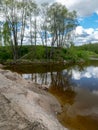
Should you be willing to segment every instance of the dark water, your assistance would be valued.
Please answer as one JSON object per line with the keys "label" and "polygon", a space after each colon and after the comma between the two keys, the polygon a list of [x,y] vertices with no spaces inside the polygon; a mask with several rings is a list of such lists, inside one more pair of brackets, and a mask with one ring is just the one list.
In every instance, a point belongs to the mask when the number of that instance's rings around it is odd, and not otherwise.
{"label": "dark water", "polygon": [[69,66],[55,65],[56,66],[50,65],[38,65],[20,66],[16,66],[9,68],[13,71],[15,71],[19,73],[26,79],[30,79],[34,82],[41,84],[48,85],[49,87],[49,92],[51,92],[59,101],[62,107],[62,113],[59,113],[58,116],[59,121],[66,127],[70,130],[98,130],[98,61],[90,61],[90,62],[84,65],[73,65]]}

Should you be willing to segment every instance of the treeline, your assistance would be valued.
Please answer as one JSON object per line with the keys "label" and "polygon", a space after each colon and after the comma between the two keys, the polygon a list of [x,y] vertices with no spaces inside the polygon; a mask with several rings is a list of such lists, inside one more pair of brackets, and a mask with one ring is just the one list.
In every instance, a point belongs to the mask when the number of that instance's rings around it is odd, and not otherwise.
{"label": "treeline", "polygon": [[81,50],[94,52],[94,53],[98,54],[98,43],[90,43],[88,44],[83,45],[81,46],[76,47]]}
{"label": "treeline", "polygon": [[[52,58],[47,58],[47,56],[49,57],[49,55],[50,57],[51,47],[47,47],[47,55],[46,54],[46,49],[45,47],[41,45],[37,45],[36,48],[36,54],[35,56],[35,51],[31,51],[35,49],[35,46],[29,45],[24,45],[26,46],[22,46],[21,51],[21,58],[14,62],[21,63],[27,63],[25,64],[32,63],[40,63],[44,62],[42,63],[50,62],[57,63],[59,60],[59,63],[63,62],[64,60],[72,63],[78,63],[88,59],[91,55],[92,53],[88,51],[84,50],[83,50],[80,48],[74,47],[76,46],[72,46],[69,48],[62,48],[54,47],[54,51],[52,57]],[[0,47],[0,63],[12,63],[10,62],[14,63],[13,60],[12,54],[12,50],[11,50],[10,46],[2,46],[4,47]]]}
{"label": "treeline", "polygon": [[[22,61],[26,61],[26,63],[30,61],[33,62],[45,62],[49,61],[47,62],[52,61],[52,62],[54,61],[58,61],[62,62],[65,58],[67,50],[68,49],[60,48],[62,49],[55,47],[54,48],[54,52],[52,56],[52,59],[47,59],[46,54],[46,48],[44,46],[38,45],[36,47],[36,56],[34,51],[31,51],[35,49],[35,46],[29,45],[24,45],[21,49],[21,58],[18,60],[16,60],[20,62]],[[10,47],[11,46],[2,46],[4,47],[0,47],[0,63],[8,63],[13,62],[12,51]],[[51,47],[47,47],[47,53],[48,57],[50,55]]]}
{"label": "treeline", "polygon": [[[32,50],[34,53],[34,54],[36,58],[37,46],[36,48],[37,44],[38,44],[42,45],[45,49],[45,53],[47,58],[51,59],[53,56],[55,49],[54,50],[55,47],[60,48],[71,46],[68,44],[71,44],[72,41],[73,31],[77,25],[77,19],[76,12],[74,11],[70,12],[65,6],[59,3],[47,4],[49,3],[44,3],[40,5],[37,5],[34,1],[30,0],[2,0],[4,1],[0,1],[0,13],[3,17],[3,23],[1,20],[0,25],[0,37],[1,45],[5,46],[9,46],[11,50],[13,59],[15,60],[19,59],[22,55],[22,48],[24,43],[28,38],[28,41],[24,44],[29,44],[33,46]],[[50,46],[50,50],[48,54],[48,46]],[[28,32],[26,31],[29,30]]]}

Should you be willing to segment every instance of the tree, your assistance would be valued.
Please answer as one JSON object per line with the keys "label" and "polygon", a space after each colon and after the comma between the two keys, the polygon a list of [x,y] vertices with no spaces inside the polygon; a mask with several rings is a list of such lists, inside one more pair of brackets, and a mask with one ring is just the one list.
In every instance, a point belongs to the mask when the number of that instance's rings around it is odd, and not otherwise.
{"label": "tree", "polygon": [[10,32],[9,23],[6,21],[3,25],[3,29],[2,33],[4,41],[4,45],[6,46],[10,45]]}
{"label": "tree", "polygon": [[[0,46],[4,45],[3,44],[3,38],[2,31],[3,25],[3,21],[2,16],[3,18],[2,12],[3,14],[2,2],[4,1],[0,1]],[[2,20],[1,21],[1,19],[2,19]]]}
{"label": "tree", "polygon": [[0,23],[0,46],[2,46],[2,34],[1,25],[1,21]]}
{"label": "tree", "polygon": [[32,12],[32,17],[31,18],[33,19],[30,19],[30,37],[31,45],[35,45],[33,47],[34,51],[33,49],[34,53],[34,57],[36,57],[36,47],[38,39],[38,21],[37,17],[39,16],[39,7],[38,9],[37,5],[35,5]]}
{"label": "tree", "polygon": [[74,30],[77,25],[76,15],[75,11],[71,12],[69,12],[65,6],[59,3],[55,3],[51,5],[48,11],[48,18],[50,21],[50,22],[49,26],[52,39],[52,46],[54,46],[56,44],[57,47],[63,47],[64,44],[66,39],[67,34],[71,32],[73,30]]}
{"label": "tree", "polygon": [[45,58],[49,59],[48,58],[48,45],[49,41],[48,28],[48,18],[47,11],[48,13],[49,4],[47,3],[43,3],[41,6],[41,14],[40,12],[41,18],[41,31],[42,29],[41,36],[43,44],[45,47]]}
{"label": "tree", "polygon": [[34,43],[36,47],[37,41],[37,17],[39,13],[39,9],[37,7],[34,11],[34,17],[33,15],[34,19],[34,27],[33,25],[34,31]]}
{"label": "tree", "polygon": [[29,20],[28,23],[30,31],[30,41],[31,45],[33,45],[33,41],[34,35],[33,37],[34,29],[34,23],[35,19],[34,21],[35,11],[37,12],[38,10],[37,4],[32,1],[33,0],[28,0],[28,2],[27,15]]}
{"label": "tree", "polygon": [[51,48],[50,57],[52,57],[53,53],[54,46],[59,47],[64,47],[65,43],[66,45],[66,39],[68,38],[69,40],[70,34],[73,31],[77,25],[76,15],[75,11],[71,12],[69,12],[65,6],[59,3],[53,3],[49,8],[49,9],[47,13],[48,14],[49,28],[48,27],[51,37]]}
{"label": "tree", "polygon": [[3,8],[3,12],[5,17],[5,21],[7,21],[9,27],[10,35],[11,36],[10,39],[10,44],[12,48],[13,56],[14,60],[18,59],[19,57],[20,52],[19,52],[21,49],[23,42],[25,33],[25,29],[27,25],[28,12],[29,2],[26,0],[16,1],[18,0],[5,0],[2,2]]}
{"label": "tree", "polygon": [[40,39],[41,37],[40,43],[42,40],[42,44],[45,48],[46,52],[45,59],[46,57],[48,58],[49,53],[47,47],[49,44],[47,43],[50,43],[51,47],[50,54],[50,58],[52,57],[54,49],[54,47],[58,47],[59,48],[64,47],[69,40],[73,31],[77,25],[76,14],[73,10],[73,12],[69,12],[65,6],[59,3],[54,3],[51,5],[45,3],[44,2],[42,6],[40,6],[40,10],[39,12],[39,8],[36,3],[32,0],[2,0],[4,1],[0,1],[1,3],[0,9],[2,12],[5,19],[4,23],[3,24],[3,33],[4,43],[11,46],[12,51],[13,55],[13,59],[16,60],[21,56],[21,49],[24,41],[26,29],[28,28],[29,32],[28,34],[28,38],[30,41],[31,45],[34,45],[35,47],[35,53],[36,51],[36,46],[38,41],[39,35],[40,33]]}

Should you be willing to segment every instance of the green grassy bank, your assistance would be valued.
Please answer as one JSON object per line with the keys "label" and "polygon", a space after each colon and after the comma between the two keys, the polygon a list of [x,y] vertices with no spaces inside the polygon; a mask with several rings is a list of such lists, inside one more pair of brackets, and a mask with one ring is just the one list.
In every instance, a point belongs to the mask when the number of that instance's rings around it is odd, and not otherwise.
{"label": "green grassy bank", "polygon": [[[98,56],[98,52],[95,46],[95,48],[96,49],[91,49],[94,48],[94,47],[88,47],[85,45],[86,46],[75,47],[75,46],[68,48],[61,48],[53,47],[51,50],[51,47],[41,46],[37,46],[25,45],[27,46],[23,46],[19,52],[19,59],[16,60],[19,62],[23,61],[29,63],[33,62],[37,63],[38,62],[57,62],[70,61],[75,63],[80,61],[87,60],[92,56],[96,56],[96,57]],[[13,62],[13,57],[11,49],[9,46],[3,46],[1,47],[0,48],[0,62],[2,63],[6,63]],[[90,46],[92,45],[87,45]],[[92,46],[94,46],[93,44]]]}

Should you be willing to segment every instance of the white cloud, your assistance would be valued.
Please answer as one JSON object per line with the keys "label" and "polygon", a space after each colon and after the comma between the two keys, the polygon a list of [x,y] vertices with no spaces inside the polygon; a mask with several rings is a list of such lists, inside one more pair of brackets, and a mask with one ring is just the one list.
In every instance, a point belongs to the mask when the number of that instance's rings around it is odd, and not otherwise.
{"label": "white cloud", "polygon": [[81,76],[80,72],[73,70],[72,73],[73,79],[78,80],[80,80]]}
{"label": "white cloud", "polygon": [[95,30],[94,34],[93,34],[95,39],[98,40],[98,30]]}
{"label": "white cloud", "polygon": [[76,29],[76,35],[80,35],[83,34],[84,30],[82,26],[78,26]]}
{"label": "white cloud", "polygon": [[54,0],[35,0],[37,4],[48,3],[52,3],[57,1]]}
{"label": "white cloud", "polygon": [[84,0],[86,1],[82,0],[77,0],[79,1],[75,0],[71,0],[65,1],[67,0],[63,1],[65,0],[55,0],[58,2],[62,2],[60,3],[65,4],[68,9],[72,10],[76,10],[79,16],[86,16],[90,15],[95,12],[98,13],[98,0],[92,0],[94,1],[90,0]]}
{"label": "white cloud", "polygon": [[0,14],[0,21],[3,22],[5,21],[5,18],[1,12]]}
{"label": "white cloud", "polygon": [[85,29],[85,32],[90,35],[90,34],[94,33],[94,29],[92,28],[87,28],[89,29]]}
{"label": "white cloud", "polygon": [[97,90],[93,90],[92,93],[96,95],[98,95],[98,91]]}
{"label": "white cloud", "polygon": [[63,4],[66,5],[67,8],[71,10],[76,10],[78,15],[81,16],[86,16],[90,15],[95,12],[98,13],[98,0],[92,0],[94,1],[90,0],[42,0],[44,1],[40,0],[36,0],[36,2],[40,4],[41,3],[48,2],[49,3],[58,2]]}
{"label": "white cloud", "polygon": [[[53,3],[54,2],[58,2],[64,4],[70,11],[75,10],[77,11],[77,15],[79,16],[79,21],[82,21],[83,19],[83,17],[89,16],[93,14],[94,12],[98,14],[98,0],[92,0],[94,1],[90,0],[48,0],[40,1],[42,0],[37,0],[38,3],[45,2]],[[91,43],[89,42],[93,43],[98,42],[98,30],[96,29],[90,28],[86,29],[81,26],[78,26],[76,29],[76,36],[75,43],[79,44],[78,45],[86,43]],[[98,22],[97,20],[94,22]]]}
{"label": "white cloud", "polygon": [[81,26],[78,26],[76,29],[75,33],[76,37],[75,41],[74,41],[77,45],[81,45],[87,43],[93,43],[98,42],[98,28],[95,29],[91,28],[86,29]]}
{"label": "white cloud", "polygon": [[72,78],[76,80],[80,80],[82,78],[89,78],[93,77],[94,78],[98,78],[98,67],[89,67],[87,68],[86,68],[84,72],[80,72],[76,70],[72,70]]}
{"label": "white cloud", "polygon": [[66,5],[66,7],[70,8],[79,1],[75,0],[70,0],[68,1],[64,0],[66,1],[62,0],[56,0],[56,1],[61,3],[65,5]]}

